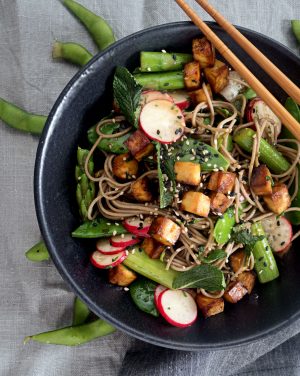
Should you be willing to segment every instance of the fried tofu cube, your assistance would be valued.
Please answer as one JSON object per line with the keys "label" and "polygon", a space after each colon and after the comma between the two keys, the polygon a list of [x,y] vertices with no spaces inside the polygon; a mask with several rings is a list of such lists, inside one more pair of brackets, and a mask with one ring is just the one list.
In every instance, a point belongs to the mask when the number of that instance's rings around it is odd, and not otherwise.
{"label": "fried tofu cube", "polygon": [[242,284],[242,283],[238,281],[234,281],[230,283],[229,284],[224,293],[224,299],[230,303],[236,303],[240,300],[246,295],[248,291],[247,290]]}
{"label": "fried tofu cube", "polygon": [[195,214],[199,216],[206,217],[209,215],[210,207],[210,198],[204,194],[200,192],[189,191],[184,193],[182,200],[181,206],[181,210],[189,212]]}
{"label": "fried tofu cube", "polygon": [[126,145],[133,157],[134,156],[135,157],[138,152],[142,150],[149,144],[150,144],[150,141],[143,131],[139,129],[132,134],[130,136],[126,141],[124,144]]}
{"label": "fried tofu cube", "polygon": [[254,193],[259,196],[270,195],[272,194],[272,179],[271,174],[269,170],[266,165],[258,165],[260,166],[254,168],[253,171],[250,183],[250,186]]}
{"label": "fried tofu cube", "polygon": [[158,216],[160,217],[155,218],[152,223],[149,230],[149,234],[158,242],[168,246],[173,245],[175,244],[179,237],[181,232],[181,229],[179,225],[178,225],[170,219],[166,217]]}
{"label": "fried tofu cube", "polygon": [[228,82],[229,70],[228,66],[224,63],[218,60],[216,60],[214,66],[210,68],[205,68],[204,71],[205,76],[211,87],[213,91],[213,92],[218,93],[220,92],[227,86]]}
{"label": "fried tofu cube", "polygon": [[138,179],[131,184],[131,192],[136,201],[143,202],[148,202],[152,200],[152,194],[150,190],[150,186],[148,177],[144,177]]}
{"label": "fried tofu cube", "polygon": [[224,311],[224,302],[223,298],[211,298],[201,294],[197,294],[196,301],[199,308],[205,318],[218,314]]}
{"label": "fried tofu cube", "polygon": [[270,195],[263,196],[263,199],[266,204],[270,210],[276,214],[280,214],[290,207],[291,203],[291,199],[288,190],[287,186],[284,184],[277,184],[272,187],[272,194]]}
{"label": "fried tofu cube", "polygon": [[256,276],[256,274],[252,271],[244,271],[238,275],[237,280],[238,281],[245,287],[249,295],[252,291],[255,284]]}
{"label": "fried tofu cube", "polygon": [[244,251],[242,250],[237,250],[239,251],[235,251],[229,258],[229,260],[230,266],[235,273],[243,266],[246,258],[246,255]]}
{"label": "fried tofu cube", "polygon": [[121,154],[114,157],[112,164],[112,170],[114,175],[118,178],[124,180],[128,180],[133,179],[135,178],[138,171],[138,162],[129,154],[131,153],[124,153],[126,154]]}
{"label": "fried tofu cube", "polygon": [[215,63],[215,49],[211,42],[205,37],[201,38],[197,38],[193,39],[192,44],[192,49],[194,60],[195,60],[199,62],[201,68],[206,68],[214,65]]}
{"label": "fried tofu cube", "polygon": [[200,176],[201,171],[200,164],[198,163],[189,162],[181,161],[176,161],[174,167],[174,171],[176,176],[176,180],[177,182],[195,186],[199,186],[201,179],[201,174]]}
{"label": "fried tofu cube", "polygon": [[154,149],[154,145],[151,143],[147,144],[142,150],[138,151],[135,155],[135,159],[138,161],[141,161],[143,158],[148,156],[152,154]]}
{"label": "fried tofu cube", "polygon": [[231,201],[230,200],[227,196],[222,193],[218,192],[214,192],[210,194],[210,207],[212,212],[215,213],[224,213],[230,205]]}
{"label": "fried tofu cube", "polygon": [[207,188],[210,190],[226,194],[230,193],[233,189],[234,188],[236,175],[234,173],[230,172],[226,172],[218,171],[219,172],[214,172],[211,174],[209,182]]}
{"label": "fried tofu cube", "polygon": [[137,275],[132,271],[122,264],[120,264],[115,267],[109,269],[108,276],[109,281],[111,284],[115,284],[119,286],[127,286],[131,284],[137,277]]}
{"label": "fried tofu cube", "polygon": [[[203,88],[197,90],[189,92],[189,95],[192,100],[195,106],[196,105],[202,102],[207,102],[207,97],[203,89]],[[207,84],[206,87],[210,97],[212,100],[213,95],[212,94],[211,88],[209,84]]]}
{"label": "fried tofu cube", "polygon": [[146,237],[141,245],[141,247],[148,256],[153,259],[158,259],[165,248],[165,246],[158,242],[154,239],[151,237],[147,238]]}
{"label": "fried tofu cube", "polygon": [[195,61],[191,61],[193,62],[186,63],[184,66],[184,80],[185,88],[188,90],[194,90],[199,88],[201,79],[199,62]]}

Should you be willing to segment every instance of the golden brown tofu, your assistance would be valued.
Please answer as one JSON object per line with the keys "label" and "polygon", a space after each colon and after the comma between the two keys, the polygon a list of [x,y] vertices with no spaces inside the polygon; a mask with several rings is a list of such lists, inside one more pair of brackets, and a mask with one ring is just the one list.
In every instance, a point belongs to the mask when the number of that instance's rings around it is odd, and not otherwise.
{"label": "golden brown tofu", "polygon": [[204,71],[205,76],[211,87],[213,92],[218,93],[223,90],[224,87],[227,86],[228,82],[229,69],[227,65],[224,63],[218,60],[216,60],[214,66],[210,68],[205,68]]}
{"label": "golden brown tofu", "polygon": [[152,153],[154,149],[154,145],[151,143],[147,144],[142,150],[138,151],[135,155],[135,159],[139,161],[141,161],[144,157],[148,156]]}
{"label": "golden brown tofu", "polygon": [[199,88],[201,79],[199,62],[195,61],[191,61],[193,62],[186,63],[184,66],[184,80],[185,88],[188,90],[195,90]]}
{"label": "golden brown tofu", "polygon": [[[197,90],[189,92],[189,95],[193,102],[195,106],[196,105],[202,102],[207,102],[207,98],[205,93],[203,89],[202,88]],[[209,84],[207,84],[206,87],[208,91],[210,97],[211,99],[213,95],[212,94],[211,88]]]}
{"label": "golden brown tofu", "polygon": [[277,184],[273,186],[272,190],[272,194],[270,195],[263,196],[263,199],[266,204],[270,210],[276,214],[280,214],[290,207],[291,203],[291,199],[288,190],[287,186],[284,184]]}
{"label": "golden brown tofu", "polygon": [[108,277],[109,281],[111,284],[115,284],[121,286],[127,286],[133,282],[137,277],[137,275],[132,271],[122,264],[120,264],[115,267],[111,268],[108,273]]}
{"label": "golden brown tofu", "polygon": [[222,193],[218,192],[214,192],[210,194],[210,207],[212,212],[215,213],[224,213],[230,205],[230,200],[227,196]]}
{"label": "golden brown tofu", "polygon": [[158,216],[160,217],[155,218],[153,221],[149,230],[149,234],[156,240],[160,243],[161,243],[168,246],[170,245],[174,245],[180,236],[181,230],[180,226],[178,225],[170,219],[166,217]]}
{"label": "golden brown tofu", "polygon": [[238,275],[237,280],[238,281],[244,286],[248,293],[248,294],[252,294],[251,293],[255,284],[256,276],[256,274],[252,271],[245,271]]}
{"label": "golden brown tofu", "polygon": [[205,318],[218,314],[224,311],[224,302],[223,298],[213,298],[207,297],[201,294],[197,294],[196,301],[199,308]]}
{"label": "golden brown tofu", "polygon": [[224,299],[230,303],[236,303],[240,300],[247,294],[247,290],[246,289],[242,284],[241,282],[237,281],[232,281],[227,287],[224,293]]}
{"label": "golden brown tofu", "polygon": [[139,201],[140,202],[148,202],[152,200],[152,194],[150,190],[149,181],[148,177],[144,177],[139,179],[138,179],[131,184],[131,192],[135,200]]}
{"label": "golden brown tofu", "polygon": [[113,174],[118,178],[124,180],[126,180],[135,179],[138,171],[138,162],[129,154],[131,153],[124,153],[126,154],[121,154],[116,156],[113,160],[112,165]]}
{"label": "golden brown tofu", "polygon": [[270,195],[272,194],[272,179],[271,174],[269,170],[266,165],[258,165],[260,166],[254,168],[253,171],[250,183],[250,186],[254,193],[259,196]]}
{"label": "golden brown tofu", "polygon": [[193,55],[194,59],[199,62],[201,68],[204,68],[212,66],[215,64],[215,49],[213,45],[212,45],[210,41],[208,41],[206,37],[202,37],[204,38],[197,38],[193,39],[192,43],[192,47]]}
{"label": "golden brown tofu", "polygon": [[229,194],[233,189],[234,188],[236,175],[234,173],[230,172],[225,172],[217,171],[219,172],[214,172],[211,174],[209,182],[207,188],[210,190],[215,191],[220,193]]}
{"label": "golden brown tofu", "polygon": [[141,247],[148,256],[153,259],[158,259],[165,248],[165,246],[158,242],[154,239],[151,237],[149,238],[145,238],[142,244],[141,243]]}
{"label": "golden brown tofu", "polygon": [[210,209],[210,198],[204,194],[200,192],[197,192],[189,191],[184,193],[182,200],[181,207],[182,210],[185,211],[198,215],[198,216],[207,217],[209,213]]}
{"label": "golden brown tofu", "polygon": [[195,186],[199,185],[201,180],[201,174],[200,176],[201,171],[200,164],[191,162],[180,161],[176,161],[174,166],[174,170],[176,177],[176,181],[182,183]]}
{"label": "golden brown tofu", "polygon": [[242,250],[237,250],[239,251],[235,251],[229,258],[230,266],[235,273],[243,266],[246,258],[246,255],[244,251]]}
{"label": "golden brown tofu", "polygon": [[150,144],[150,141],[143,131],[139,129],[132,134],[130,136],[125,143],[131,154],[135,157],[138,152],[142,150],[149,144]]}

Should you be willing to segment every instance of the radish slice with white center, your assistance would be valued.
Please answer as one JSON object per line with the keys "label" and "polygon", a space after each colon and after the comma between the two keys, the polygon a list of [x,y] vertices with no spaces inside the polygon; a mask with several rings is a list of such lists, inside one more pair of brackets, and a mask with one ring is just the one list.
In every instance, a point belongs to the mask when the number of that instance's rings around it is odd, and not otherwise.
{"label": "radish slice with white center", "polygon": [[182,111],[189,107],[191,103],[191,99],[186,91],[182,90],[178,90],[176,91],[172,91],[168,93],[173,99],[174,102]]}
{"label": "radish slice with white center", "polygon": [[117,247],[121,247],[125,248],[129,246],[134,245],[140,242],[140,239],[135,236],[136,235],[128,234],[120,234],[122,235],[117,235],[110,238],[110,242],[112,246]]}
{"label": "radish slice with white center", "polygon": [[158,300],[158,309],[162,316],[171,324],[177,327],[187,327],[191,325],[196,321],[198,312],[196,302],[188,292],[181,290],[173,290],[167,289],[160,294]]}
{"label": "radish slice with white center", "polygon": [[91,262],[95,267],[103,269],[113,267],[121,263],[126,258],[128,253],[125,251],[123,251],[113,255],[106,255],[101,253],[97,251],[95,251],[91,256]]}
{"label": "radish slice with white center", "polygon": [[126,247],[127,246],[118,246],[116,247],[110,244],[110,241],[107,239],[101,239],[97,241],[96,246],[97,250],[101,253],[107,255],[113,255],[118,254],[118,253],[123,251]]}
{"label": "radish slice with white center", "polygon": [[131,217],[124,220],[123,225],[126,229],[126,230],[135,235],[139,237],[150,237],[148,234],[152,220],[149,216],[144,219],[140,219],[139,217]]}
{"label": "radish slice with white center", "polygon": [[147,91],[144,91],[141,96],[141,101],[142,105],[144,105],[149,102],[155,100],[160,100],[160,99],[164,100],[168,100],[168,101],[173,103],[174,102],[172,97],[167,93],[163,93],[159,91],[151,90]]}
{"label": "radish slice with white center", "polygon": [[275,253],[280,253],[284,252],[288,250],[293,236],[292,226],[288,219],[282,216],[278,219],[274,216],[270,217],[272,218],[267,218],[262,221],[262,225],[266,234],[268,240],[271,247]]}
{"label": "radish slice with white center", "polygon": [[158,141],[161,143],[171,143],[177,141],[183,134],[185,123],[184,117],[179,107],[175,104],[167,100],[153,100],[145,105],[142,109],[139,120],[140,126],[144,132],[150,139]]}
{"label": "radish slice with white center", "polygon": [[158,299],[161,293],[168,289],[168,288],[162,285],[157,285],[154,292],[154,300],[156,307],[158,304]]}

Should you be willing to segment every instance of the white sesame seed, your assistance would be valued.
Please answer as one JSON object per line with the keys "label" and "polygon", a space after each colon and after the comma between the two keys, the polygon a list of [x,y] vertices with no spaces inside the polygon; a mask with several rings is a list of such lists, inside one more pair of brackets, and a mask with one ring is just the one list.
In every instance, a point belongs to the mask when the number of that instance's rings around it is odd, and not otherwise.
{"label": "white sesame seed", "polygon": [[125,157],[123,157],[123,161],[126,161],[127,158]]}
{"label": "white sesame seed", "polygon": [[162,53],[166,53],[166,50],[162,49],[161,51]]}
{"label": "white sesame seed", "polygon": [[195,160],[196,158],[197,157],[194,156],[190,157],[190,160]]}
{"label": "white sesame seed", "polygon": [[180,158],[178,155],[176,158],[179,162]]}
{"label": "white sesame seed", "polygon": [[118,233],[117,232],[115,229],[113,232],[113,236],[114,236]]}
{"label": "white sesame seed", "polygon": [[151,71],[151,67],[147,67],[147,71],[151,72],[149,71]]}
{"label": "white sesame seed", "polygon": [[112,224],[110,223],[106,223],[106,225],[110,226]]}
{"label": "white sesame seed", "polygon": [[126,249],[125,254],[128,255],[129,253],[128,249],[127,251]]}
{"label": "white sesame seed", "polygon": [[119,226],[119,223],[116,222],[115,225],[118,226]]}
{"label": "white sesame seed", "polygon": [[129,291],[129,288],[128,287],[124,287],[124,291],[127,291],[125,292]]}
{"label": "white sesame seed", "polygon": [[147,207],[149,205],[148,202],[145,202],[144,205],[145,206]]}
{"label": "white sesame seed", "polygon": [[125,235],[123,234],[121,234],[121,238],[123,239]]}
{"label": "white sesame seed", "polygon": [[139,218],[140,216],[140,219],[144,219],[143,214],[140,214]]}

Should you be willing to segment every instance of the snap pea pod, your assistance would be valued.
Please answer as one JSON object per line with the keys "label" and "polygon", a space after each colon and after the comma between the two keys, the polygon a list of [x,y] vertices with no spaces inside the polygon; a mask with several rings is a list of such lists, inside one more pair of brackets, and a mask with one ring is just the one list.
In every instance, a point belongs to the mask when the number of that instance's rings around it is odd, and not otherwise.
{"label": "snap pea pod", "polygon": [[148,52],[142,51],[140,54],[140,72],[153,72],[170,71],[174,71],[182,69],[185,63],[187,63],[193,60],[193,56],[191,54],[181,53],[152,52]]}
{"label": "snap pea pod", "polygon": [[77,297],[75,297],[74,305],[73,310],[73,320],[72,325],[74,326],[84,324],[91,312],[85,303],[84,303]]}
{"label": "snap pea pod", "polygon": [[96,220],[90,221],[85,222],[81,225],[74,231],[72,232],[72,236],[78,238],[96,238],[107,237],[120,234],[127,233],[127,231],[120,222],[112,221],[105,218],[97,218]]}
{"label": "snap pea pod", "polygon": [[45,243],[42,241],[36,244],[25,253],[26,258],[31,261],[36,262],[45,261],[50,259],[50,256],[46,247]]}
{"label": "snap pea pod", "polygon": [[98,319],[92,322],[80,325],[75,326],[71,326],[56,330],[41,333],[26,337],[23,343],[27,343],[30,339],[42,343],[51,344],[69,346],[74,346],[81,345],[103,336],[113,333],[116,329],[101,319]]}
{"label": "snap pea pod", "polygon": [[28,112],[5,100],[0,97],[0,119],[4,122],[11,127],[16,129],[22,131],[38,135],[42,133],[47,117],[42,115],[33,114]]}
{"label": "snap pea pod", "polygon": [[257,241],[252,248],[252,252],[254,257],[255,263],[255,269],[257,273],[258,279],[260,283],[265,283],[269,282],[273,280],[279,276],[279,272],[277,266],[272,250],[265,235],[261,222],[255,222],[251,227],[251,231],[253,235],[258,236],[265,236],[262,240]]}
{"label": "snap pea pod", "polygon": [[57,41],[53,44],[52,51],[52,55],[53,59],[63,59],[76,65],[83,66],[87,64],[91,59],[93,56],[86,48],[79,44],[75,43],[65,43],[58,41]]}
{"label": "snap pea pod", "polygon": [[[233,148],[233,140],[231,135],[228,135],[227,142],[227,151],[232,152]],[[224,136],[219,136],[217,142],[218,144],[218,148],[223,144],[224,140]]]}
{"label": "snap pea pod", "polygon": [[172,90],[183,89],[184,87],[183,73],[180,71],[169,71],[171,72],[148,73],[138,73],[133,75],[137,82],[142,85],[144,89],[160,90]]}
{"label": "snap pea pod", "polygon": [[250,100],[256,97],[257,97],[257,95],[255,91],[250,87],[248,88],[242,93],[248,101],[249,100]]}
{"label": "snap pea pod", "polygon": [[157,284],[147,279],[143,278],[139,278],[131,284],[129,288],[132,299],[139,309],[156,317],[160,316],[159,315],[154,302],[154,292]]}
{"label": "snap pea pod", "polygon": [[[128,133],[120,137],[102,139],[99,143],[98,146],[99,149],[109,153],[120,154],[127,153],[128,149],[124,143],[130,136],[134,132],[128,132]],[[112,134],[119,130],[120,125],[116,123],[111,123],[101,126],[101,132],[105,134]],[[88,135],[87,136],[90,143],[94,144],[99,137],[96,131],[96,126],[92,126],[88,131]]]}
{"label": "snap pea pod", "polygon": [[[261,139],[260,143],[259,152],[259,160],[266,164],[275,174],[280,174],[286,171],[290,168],[290,164],[283,156],[283,155],[272,146],[264,139]],[[249,128],[244,128],[236,133],[233,138],[234,142],[236,142],[241,148],[250,153],[251,153],[253,145],[253,138],[256,134],[256,132]]]}
{"label": "snap pea pod", "polygon": [[293,32],[295,36],[299,43],[300,43],[300,20],[291,20],[291,24]]}

